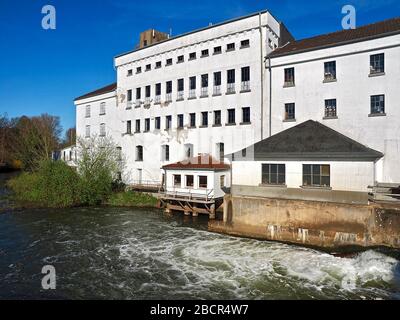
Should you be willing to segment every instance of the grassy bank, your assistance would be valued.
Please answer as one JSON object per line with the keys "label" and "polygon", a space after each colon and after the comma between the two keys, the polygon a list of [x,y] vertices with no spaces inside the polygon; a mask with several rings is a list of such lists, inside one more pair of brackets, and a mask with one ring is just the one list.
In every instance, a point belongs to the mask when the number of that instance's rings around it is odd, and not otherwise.
{"label": "grassy bank", "polygon": [[119,207],[156,207],[158,201],[156,198],[149,194],[128,191],[126,192],[113,193],[107,201],[106,200],[106,205],[110,206]]}

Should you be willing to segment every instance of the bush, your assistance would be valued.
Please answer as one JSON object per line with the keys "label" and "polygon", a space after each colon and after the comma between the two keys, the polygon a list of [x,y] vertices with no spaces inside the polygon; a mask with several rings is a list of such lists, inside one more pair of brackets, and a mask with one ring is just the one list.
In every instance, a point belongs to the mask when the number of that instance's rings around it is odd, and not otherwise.
{"label": "bush", "polygon": [[7,186],[14,192],[14,196],[16,200],[26,202],[32,203],[36,203],[40,202],[40,193],[38,188],[39,182],[39,175],[36,173],[23,173],[13,178],[7,182]]}
{"label": "bush", "polygon": [[107,202],[107,204],[111,206],[122,207],[156,207],[158,200],[154,197],[148,194],[128,191],[129,192],[122,192],[113,194]]}

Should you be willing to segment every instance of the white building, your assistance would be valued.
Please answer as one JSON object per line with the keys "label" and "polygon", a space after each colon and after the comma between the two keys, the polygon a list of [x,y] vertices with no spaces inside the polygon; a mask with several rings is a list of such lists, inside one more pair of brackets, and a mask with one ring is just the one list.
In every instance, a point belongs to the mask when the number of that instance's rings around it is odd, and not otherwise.
{"label": "white building", "polygon": [[[126,183],[135,184],[145,180],[163,182],[163,166],[200,154],[209,154],[218,159],[237,152],[312,119],[383,156],[371,161],[344,159],[331,162],[331,189],[366,192],[368,186],[375,182],[390,183],[400,182],[400,171],[396,169],[400,161],[400,111],[398,107],[400,75],[400,18],[394,19],[350,30],[341,31],[295,42],[285,27],[266,11],[195,31],[117,56],[115,60],[117,83],[75,99],[77,110],[77,135],[82,137],[94,135],[111,136],[127,158],[127,170],[122,174]],[[249,163],[241,165],[239,160],[233,164],[233,184],[259,185],[262,178],[261,166],[266,162],[260,159],[256,171],[246,174]],[[287,169],[297,173],[288,186],[298,187],[302,185],[303,158],[295,164],[287,162]],[[324,165],[329,159],[322,157],[315,164]]]}

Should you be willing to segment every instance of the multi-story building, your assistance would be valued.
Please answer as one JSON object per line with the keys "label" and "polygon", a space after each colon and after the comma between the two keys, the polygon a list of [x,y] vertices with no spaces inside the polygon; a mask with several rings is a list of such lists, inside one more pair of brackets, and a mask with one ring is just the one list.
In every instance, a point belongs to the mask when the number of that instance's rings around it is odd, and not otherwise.
{"label": "multi-story building", "polygon": [[83,137],[94,135],[111,136],[121,149],[126,158],[126,170],[123,175],[125,181],[131,183],[142,181],[162,181],[162,166],[201,154],[210,154],[220,160],[224,155],[241,149],[262,139],[265,133],[262,125],[267,94],[265,84],[267,71],[264,58],[275,49],[284,45],[293,39],[283,24],[276,20],[269,12],[265,11],[205,28],[149,45],[115,57],[115,65],[117,72],[117,83],[74,100],[77,107],[77,135]]}

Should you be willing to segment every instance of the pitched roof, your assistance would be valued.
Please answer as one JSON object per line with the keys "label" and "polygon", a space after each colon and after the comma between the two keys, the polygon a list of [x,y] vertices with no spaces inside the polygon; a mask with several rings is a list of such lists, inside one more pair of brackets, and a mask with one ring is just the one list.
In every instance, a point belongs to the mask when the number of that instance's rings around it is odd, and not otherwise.
{"label": "pitched roof", "polygon": [[[316,121],[309,120],[290,129],[284,131],[262,141],[246,149],[249,159],[242,159],[242,152],[238,152],[234,154],[234,161],[253,160],[281,160],[290,160],[294,161],[298,160],[343,161],[374,161],[384,156],[382,153],[369,148],[326,126]],[[254,148],[254,159],[250,159],[252,148]]]}
{"label": "pitched roof", "polygon": [[214,171],[223,170],[227,170],[231,168],[228,164],[222,163],[214,158],[208,154],[203,155],[199,155],[190,159],[172,164],[167,165],[162,167],[164,169],[187,170],[191,169],[196,170],[196,169],[201,170],[210,170]]}
{"label": "pitched roof", "polygon": [[287,45],[277,49],[270,54],[270,57],[274,57],[287,55],[329,47],[367,40],[387,36],[393,34],[400,33],[400,17],[391,19],[363,26],[359,27],[355,29],[345,30],[335,32],[288,43]]}
{"label": "pitched roof", "polygon": [[75,99],[74,101],[81,100],[93,97],[104,94],[109,93],[115,91],[117,87],[117,83],[114,83],[86,94]]}

